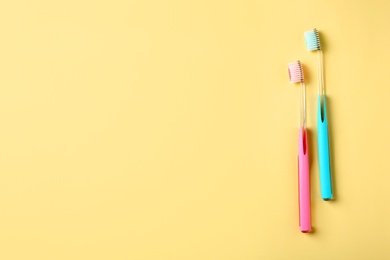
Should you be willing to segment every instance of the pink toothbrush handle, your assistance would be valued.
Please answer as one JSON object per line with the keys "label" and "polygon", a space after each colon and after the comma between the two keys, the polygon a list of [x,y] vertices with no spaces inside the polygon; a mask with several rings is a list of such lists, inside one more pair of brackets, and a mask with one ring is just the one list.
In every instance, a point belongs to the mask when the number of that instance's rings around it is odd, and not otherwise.
{"label": "pink toothbrush handle", "polygon": [[299,192],[299,206],[300,230],[305,233],[310,232],[311,228],[310,198],[310,185],[309,166],[308,145],[307,132],[306,128],[300,127],[299,135],[298,154],[298,176],[299,188],[298,186]]}

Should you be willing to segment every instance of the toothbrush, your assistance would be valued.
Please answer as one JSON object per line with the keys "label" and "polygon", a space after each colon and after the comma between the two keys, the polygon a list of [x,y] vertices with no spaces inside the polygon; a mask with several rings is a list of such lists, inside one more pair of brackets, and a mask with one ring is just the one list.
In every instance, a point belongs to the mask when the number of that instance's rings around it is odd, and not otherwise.
{"label": "toothbrush", "polygon": [[291,83],[300,83],[300,125],[298,143],[298,186],[299,208],[299,224],[301,232],[306,233],[311,231],[311,224],[310,201],[310,177],[309,166],[308,143],[308,134],[306,124],[306,87],[304,82],[304,78],[302,66],[299,60],[298,62],[289,63],[288,66],[289,77]]}
{"label": "toothbrush", "polygon": [[332,184],[331,175],[330,156],[329,145],[328,122],[327,116],[325,88],[324,83],[324,79],[323,56],[319,36],[317,29],[313,29],[304,33],[306,44],[307,49],[310,51],[318,51],[319,62],[318,67],[318,75],[319,79],[318,86],[318,109],[317,116],[318,138],[319,159],[320,177],[320,182],[321,196],[323,200],[329,200],[333,198]]}

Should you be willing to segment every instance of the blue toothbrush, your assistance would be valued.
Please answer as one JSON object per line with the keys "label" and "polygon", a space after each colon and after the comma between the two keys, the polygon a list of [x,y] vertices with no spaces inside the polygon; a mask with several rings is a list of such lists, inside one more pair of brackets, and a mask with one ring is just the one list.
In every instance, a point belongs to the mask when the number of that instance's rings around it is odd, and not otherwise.
{"label": "blue toothbrush", "polygon": [[324,83],[324,73],[322,52],[320,42],[319,35],[317,29],[313,29],[304,33],[306,44],[307,49],[310,51],[318,51],[319,55],[318,76],[319,76],[318,97],[318,113],[317,117],[318,137],[318,149],[319,159],[320,177],[320,181],[321,195],[323,200],[329,200],[333,198],[332,183],[331,177],[330,154],[329,143],[328,124],[326,108],[326,99]]}

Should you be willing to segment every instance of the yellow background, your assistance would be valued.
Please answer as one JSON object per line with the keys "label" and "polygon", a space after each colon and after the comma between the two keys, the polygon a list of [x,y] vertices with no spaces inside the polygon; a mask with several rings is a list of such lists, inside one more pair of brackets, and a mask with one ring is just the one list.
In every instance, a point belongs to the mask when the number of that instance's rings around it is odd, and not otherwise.
{"label": "yellow background", "polygon": [[[188,260],[320,259],[390,259],[390,227],[389,120],[390,1],[380,1],[222,1],[160,1],[78,0],[56,1],[0,0],[0,259],[47,260],[77,259]],[[316,145],[316,69],[317,53],[306,52],[303,33],[316,27],[320,30],[323,41],[336,201],[324,202],[320,199]],[[307,78],[308,125],[310,129],[313,234],[300,234],[298,226],[297,189],[298,87],[288,83],[287,63],[298,59],[303,62]]]}

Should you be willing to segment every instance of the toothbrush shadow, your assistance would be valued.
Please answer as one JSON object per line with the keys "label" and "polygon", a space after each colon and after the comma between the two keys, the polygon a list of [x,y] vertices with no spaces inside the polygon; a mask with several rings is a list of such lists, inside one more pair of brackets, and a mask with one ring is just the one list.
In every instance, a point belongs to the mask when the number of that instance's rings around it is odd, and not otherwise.
{"label": "toothbrush shadow", "polygon": [[315,216],[316,209],[315,211],[316,206],[313,202],[315,201],[312,188],[313,186],[313,167],[314,157],[313,153],[315,145],[316,139],[312,130],[308,129],[307,128],[308,145],[309,155],[310,175],[310,194],[311,218],[312,228],[310,234],[318,233],[318,232],[315,227],[315,223],[316,215]]}
{"label": "toothbrush shadow", "polygon": [[326,50],[328,48],[328,44],[327,37],[323,37],[322,34],[324,34],[320,31],[318,31],[319,38],[321,42],[321,50],[325,50],[324,49]]}
{"label": "toothbrush shadow", "polygon": [[333,133],[333,128],[334,130],[333,123],[333,119],[332,115],[334,115],[331,104],[332,100],[328,95],[326,98],[327,107],[328,121],[329,147],[330,159],[331,175],[332,187],[333,199],[329,202],[335,201],[339,199],[336,195],[337,195],[337,184],[335,176],[335,168],[336,163],[335,150],[335,145]]}
{"label": "toothbrush shadow", "polygon": [[[312,78],[310,74],[311,73],[305,73],[304,76],[304,80],[306,85],[310,86],[312,82]],[[303,63],[301,63],[302,69],[304,71],[309,71],[309,70],[305,64]]]}

